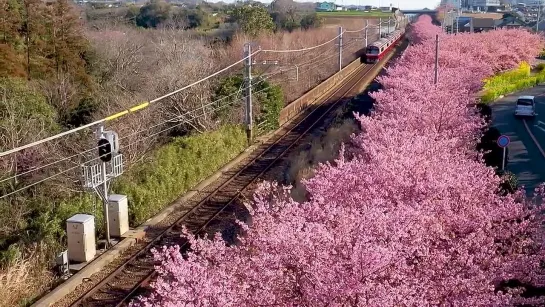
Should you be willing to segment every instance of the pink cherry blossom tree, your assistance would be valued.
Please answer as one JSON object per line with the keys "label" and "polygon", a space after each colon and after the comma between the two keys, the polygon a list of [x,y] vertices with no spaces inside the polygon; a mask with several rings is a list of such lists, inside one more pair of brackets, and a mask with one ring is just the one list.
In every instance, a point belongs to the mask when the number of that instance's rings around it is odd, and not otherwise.
{"label": "pink cherry blossom tree", "polygon": [[[410,36],[413,43],[380,80],[385,89],[373,94],[377,106],[370,117],[357,116],[363,132],[353,136],[348,150],[343,149],[336,161],[318,166],[314,177],[304,182],[311,197],[300,204],[289,197],[289,188],[265,181],[254,196],[251,227],[239,222],[245,233],[237,246],[227,247],[218,235],[212,240],[196,238],[188,233],[192,248],[184,258],[177,247],[164,247],[154,253],[160,278],[153,284],[153,292],[134,301],[133,306],[469,306],[495,306],[519,303],[544,303],[540,297],[529,299],[520,295],[526,289],[502,286],[505,281],[516,280],[523,284],[543,287],[545,282],[540,264],[543,259],[540,200],[527,198],[520,192],[503,197],[497,193],[500,182],[493,169],[485,166],[475,148],[483,123],[474,106],[476,93],[482,86],[482,80],[493,73],[512,68],[538,54],[543,44],[539,37],[521,30],[501,30],[478,34],[447,35],[431,24],[430,16],[424,16],[412,25]],[[439,83],[433,84],[434,39],[439,32],[441,42]]]}

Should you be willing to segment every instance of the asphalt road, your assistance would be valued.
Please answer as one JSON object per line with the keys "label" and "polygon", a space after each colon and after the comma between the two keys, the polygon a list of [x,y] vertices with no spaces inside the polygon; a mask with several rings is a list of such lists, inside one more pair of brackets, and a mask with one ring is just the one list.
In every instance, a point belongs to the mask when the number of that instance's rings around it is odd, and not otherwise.
{"label": "asphalt road", "polygon": [[[492,104],[492,117],[493,125],[510,138],[511,142],[509,145],[509,160],[506,169],[516,174],[520,185],[523,185],[528,194],[532,194],[535,187],[539,184],[545,181],[545,153],[543,149],[545,148],[545,84],[530,89],[524,90],[505,97]],[[529,95],[535,96],[536,100],[536,111],[537,115],[535,119],[518,119],[514,117],[515,102],[518,96]]]}

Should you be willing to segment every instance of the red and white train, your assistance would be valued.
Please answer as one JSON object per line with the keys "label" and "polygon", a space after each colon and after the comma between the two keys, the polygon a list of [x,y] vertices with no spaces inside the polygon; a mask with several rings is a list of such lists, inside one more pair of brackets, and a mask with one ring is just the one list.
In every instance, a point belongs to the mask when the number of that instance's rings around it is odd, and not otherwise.
{"label": "red and white train", "polygon": [[381,60],[393,47],[399,41],[403,38],[404,34],[404,30],[402,29],[400,30],[396,30],[391,33],[386,37],[382,38],[375,42],[367,46],[365,53],[365,63],[375,63]]}

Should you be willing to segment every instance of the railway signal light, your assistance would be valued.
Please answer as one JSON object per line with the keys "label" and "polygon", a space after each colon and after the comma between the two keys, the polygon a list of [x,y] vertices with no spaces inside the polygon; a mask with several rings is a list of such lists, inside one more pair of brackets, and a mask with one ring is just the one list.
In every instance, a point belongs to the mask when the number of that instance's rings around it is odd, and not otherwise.
{"label": "railway signal light", "polygon": [[100,160],[104,161],[102,162],[107,162],[111,161],[112,157],[112,147],[110,143],[107,139],[103,138],[101,138],[98,142],[99,149],[98,151]]}
{"label": "railway signal light", "polygon": [[98,142],[99,152],[99,158],[104,162],[108,162],[112,160],[112,156],[118,153],[119,148],[118,141],[118,137],[116,132],[110,131],[104,131],[101,137]]}

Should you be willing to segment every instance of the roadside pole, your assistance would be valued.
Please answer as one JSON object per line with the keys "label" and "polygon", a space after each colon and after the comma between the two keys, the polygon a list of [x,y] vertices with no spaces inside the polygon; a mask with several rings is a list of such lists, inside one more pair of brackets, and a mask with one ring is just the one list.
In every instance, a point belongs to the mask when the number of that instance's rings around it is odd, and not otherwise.
{"label": "roadside pole", "polygon": [[502,166],[501,170],[504,171],[505,169],[506,155],[506,151],[508,144],[509,146],[510,141],[509,137],[505,135],[501,135],[498,139],[497,142],[498,146],[503,149],[502,160]]}

